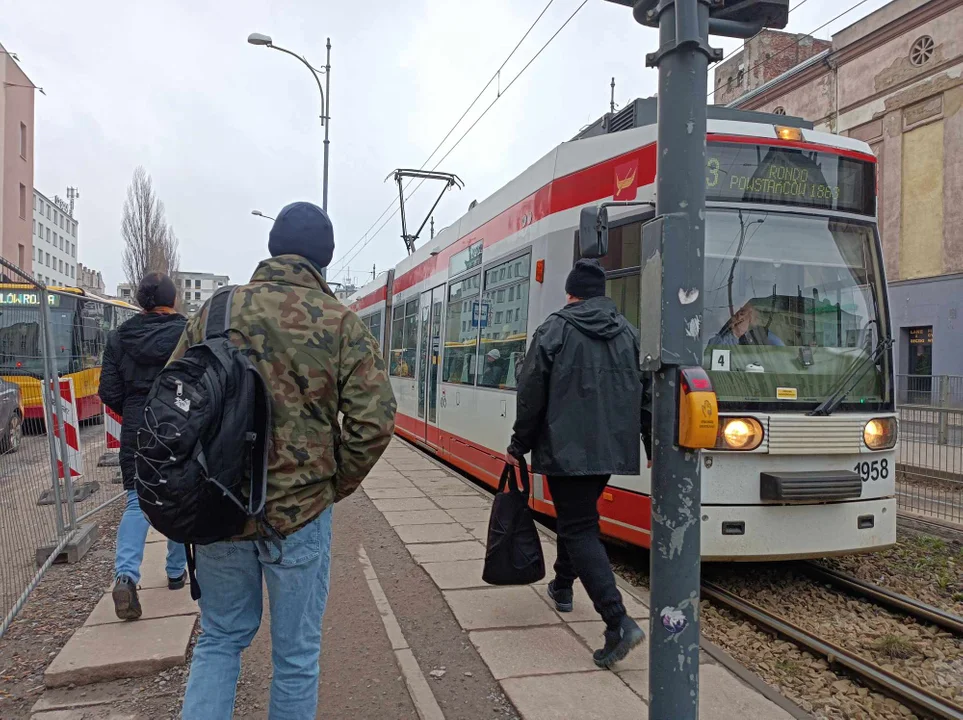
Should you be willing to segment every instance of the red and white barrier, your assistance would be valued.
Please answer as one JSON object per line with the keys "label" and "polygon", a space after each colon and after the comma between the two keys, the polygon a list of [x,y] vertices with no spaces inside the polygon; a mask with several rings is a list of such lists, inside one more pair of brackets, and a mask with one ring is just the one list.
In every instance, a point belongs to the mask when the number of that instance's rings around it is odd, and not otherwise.
{"label": "red and white barrier", "polygon": [[[79,432],[79,416],[72,378],[61,379],[59,383],[60,395],[60,405],[64,414],[63,420],[68,451],[68,461],[71,477],[77,477],[83,475],[83,456],[80,449]],[[58,477],[64,478],[61,444],[59,440],[59,419],[57,415],[57,407],[55,403],[50,403],[51,413],[57,440],[56,447],[58,470]],[[47,404],[52,398],[53,388],[51,383],[50,394],[44,394],[44,400]]]}
{"label": "red and white barrier", "polygon": [[121,446],[122,416],[116,413],[105,405],[104,408],[104,422],[105,442],[107,450],[118,450]]}

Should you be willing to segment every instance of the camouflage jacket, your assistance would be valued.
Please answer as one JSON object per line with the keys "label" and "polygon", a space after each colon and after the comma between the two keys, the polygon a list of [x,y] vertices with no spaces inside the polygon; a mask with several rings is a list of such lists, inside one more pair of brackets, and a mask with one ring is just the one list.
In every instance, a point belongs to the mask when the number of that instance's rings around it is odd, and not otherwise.
{"label": "camouflage jacket", "polygon": [[[237,287],[232,306],[232,341],[255,363],[273,394],[273,441],[269,457],[266,518],[282,534],[287,536],[320,514],[327,507],[353,493],[384,452],[393,433],[396,403],[378,344],[356,314],[341,305],[314,267],[297,255],[285,255],[261,261],[249,284]],[[190,320],[171,360],[181,357],[189,346],[201,342],[208,309],[208,303]],[[253,523],[245,530],[245,537],[254,534]]]}

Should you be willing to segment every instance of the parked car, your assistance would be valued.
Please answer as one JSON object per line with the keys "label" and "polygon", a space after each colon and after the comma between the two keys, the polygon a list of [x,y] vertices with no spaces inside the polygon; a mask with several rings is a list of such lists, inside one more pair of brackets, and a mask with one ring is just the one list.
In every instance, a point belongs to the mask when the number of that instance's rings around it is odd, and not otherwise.
{"label": "parked car", "polygon": [[23,420],[24,416],[22,399],[19,385],[0,379],[0,453],[16,452],[20,447],[23,435]]}

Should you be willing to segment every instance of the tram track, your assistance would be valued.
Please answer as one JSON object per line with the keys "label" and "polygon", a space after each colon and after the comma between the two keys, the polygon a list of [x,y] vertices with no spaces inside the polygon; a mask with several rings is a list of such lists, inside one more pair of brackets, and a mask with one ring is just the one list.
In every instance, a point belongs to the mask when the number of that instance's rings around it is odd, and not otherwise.
{"label": "tram track", "polygon": [[704,581],[702,585],[703,597],[734,612],[747,618],[758,627],[786,638],[814,654],[823,657],[831,664],[839,665],[862,681],[917,712],[942,720],[963,720],[963,707],[909,681],[871,661],[800,627],[786,619],[712,582]]}

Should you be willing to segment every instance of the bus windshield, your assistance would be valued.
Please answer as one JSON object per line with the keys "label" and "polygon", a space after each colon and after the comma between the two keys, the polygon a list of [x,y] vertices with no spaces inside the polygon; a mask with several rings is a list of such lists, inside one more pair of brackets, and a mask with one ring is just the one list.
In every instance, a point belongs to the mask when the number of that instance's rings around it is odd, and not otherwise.
{"label": "bus windshield", "polygon": [[[5,305],[0,308],[0,372],[11,374],[26,374],[42,376],[44,372],[42,348],[43,339],[40,321],[40,308],[36,306]],[[56,307],[49,308],[58,372],[68,373],[72,352],[73,323],[75,299],[63,297]]]}
{"label": "bus windshield", "polygon": [[[879,342],[888,338],[887,324],[880,316],[882,301],[873,223],[779,211],[711,209],[706,226],[704,325],[705,352],[703,360],[723,407],[814,407],[834,391],[840,377],[855,366],[867,363]],[[839,409],[858,409],[889,402],[884,372],[886,357],[866,371]]]}

